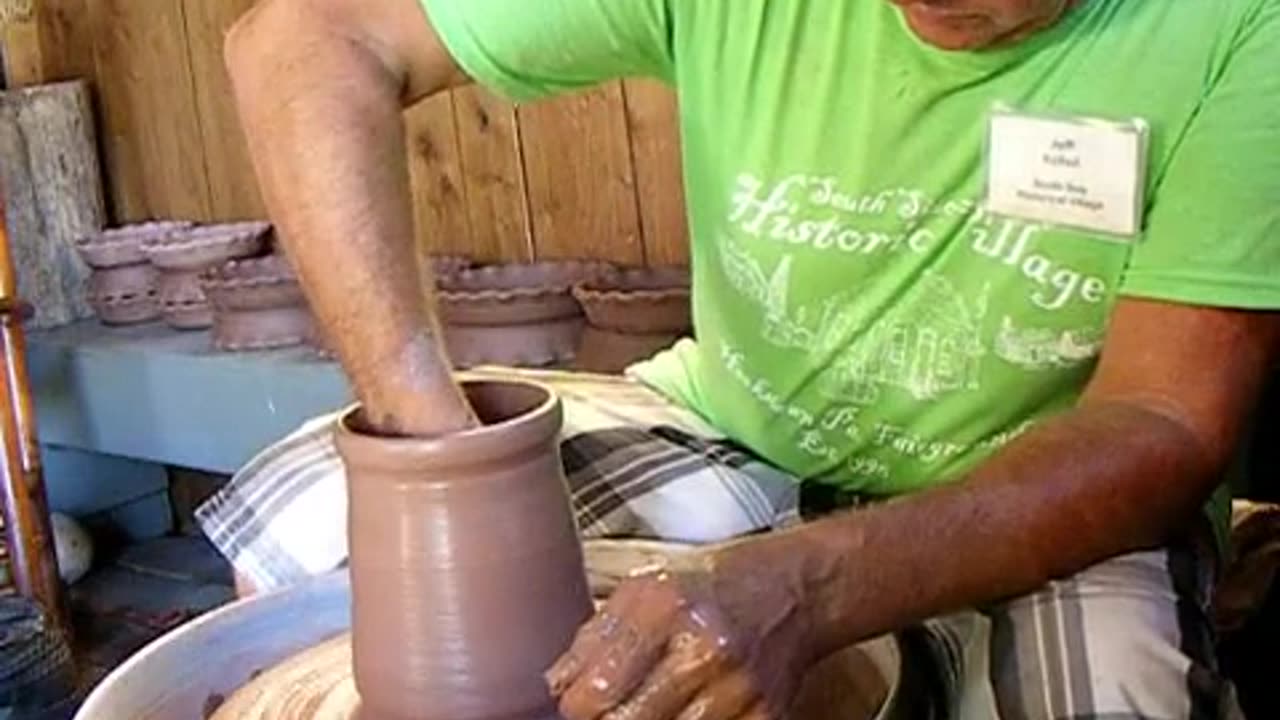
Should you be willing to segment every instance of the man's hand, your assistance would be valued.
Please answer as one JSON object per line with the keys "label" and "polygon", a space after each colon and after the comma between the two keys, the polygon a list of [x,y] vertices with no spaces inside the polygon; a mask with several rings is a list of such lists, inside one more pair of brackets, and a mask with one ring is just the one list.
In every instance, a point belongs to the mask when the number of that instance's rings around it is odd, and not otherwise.
{"label": "man's hand", "polygon": [[783,717],[806,672],[815,659],[812,622],[798,585],[786,578],[786,567],[752,563],[749,543],[680,559],[679,565],[648,572],[623,582],[602,610],[580,630],[571,648],[546,675],[566,720],[763,720]]}

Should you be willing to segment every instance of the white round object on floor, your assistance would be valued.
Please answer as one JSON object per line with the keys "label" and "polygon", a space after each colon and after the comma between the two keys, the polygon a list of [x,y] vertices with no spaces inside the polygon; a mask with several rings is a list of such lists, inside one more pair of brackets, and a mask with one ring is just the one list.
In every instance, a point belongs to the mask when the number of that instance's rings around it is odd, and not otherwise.
{"label": "white round object on floor", "polygon": [[61,513],[51,513],[51,520],[54,538],[55,552],[61,578],[65,583],[72,584],[82,578],[91,568],[93,556],[93,544],[88,532],[75,520],[69,516]]}

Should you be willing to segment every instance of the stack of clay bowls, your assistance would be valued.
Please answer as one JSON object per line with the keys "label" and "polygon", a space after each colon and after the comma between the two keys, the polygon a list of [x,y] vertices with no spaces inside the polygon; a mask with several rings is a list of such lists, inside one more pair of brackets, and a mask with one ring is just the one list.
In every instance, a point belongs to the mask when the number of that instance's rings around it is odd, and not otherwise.
{"label": "stack of clay bowls", "polygon": [[261,257],[229,261],[204,273],[201,278],[203,290],[213,309],[213,343],[217,349],[234,352],[262,350],[300,345],[313,339],[313,318],[297,277],[286,257],[279,253]]}
{"label": "stack of clay bowls", "polygon": [[159,297],[163,318],[173,328],[183,330],[205,329],[213,326],[213,311],[201,287],[201,274],[230,260],[260,255],[266,248],[271,225],[264,222],[239,222],[185,227],[149,240],[143,245],[146,256],[159,272]]}
{"label": "stack of clay bowls", "polygon": [[146,244],[176,231],[190,227],[192,223],[177,221],[152,221],[108,229],[80,238],[77,242],[77,248],[82,258],[92,269],[88,284],[88,301],[102,323],[110,325],[126,325],[150,322],[160,317],[161,309],[158,294],[158,273],[148,260],[144,250]]}
{"label": "stack of clay bowls", "polygon": [[655,267],[619,269],[577,284],[572,292],[584,309],[587,322],[574,364],[578,370],[603,373],[619,373],[631,364],[648,358],[692,330],[689,271],[682,267]]}
{"label": "stack of clay bowls", "polygon": [[461,368],[488,364],[533,367],[561,366],[573,361],[585,323],[582,309],[571,291],[576,284],[598,277],[612,268],[607,263],[574,260],[516,264],[498,264],[467,269],[439,279],[439,307],[451,360]]}

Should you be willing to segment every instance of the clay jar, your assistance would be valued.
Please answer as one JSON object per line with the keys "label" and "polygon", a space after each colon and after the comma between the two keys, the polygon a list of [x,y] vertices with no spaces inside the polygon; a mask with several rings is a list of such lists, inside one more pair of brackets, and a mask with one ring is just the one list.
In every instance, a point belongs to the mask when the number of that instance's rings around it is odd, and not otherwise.
{"label": "clay jar", "polygon": [[299,345],[312,337],[314,322],[302,290],[290,264],[284,256],[277,254],[260,257],[230,261],[205,272],[201,277],[202,288],[213,309],[213,342],[216,348],[225,351],[253,351]]}
{"label": "clay jar", "polygon": [[143,248],[145,244],[179,229],[189,227],[191,223],[176,221],[152,221],[109,229],[80,238],[77,242],[77,248],[82,258],[92,270],[87,285],[88,302],[101,322],[110,325],[125,325],[149,322],[160,317],[161,311],[158,295],[158,273],[148,261]]}
{"label": "clay jar", "polygon": [[591,605],[580,544],[561,467],[557,438],[563,417],[559,398],[540,385],[519,381],[473,381],[461,385],[482,423],[480,428],[431,439],[388,438],[369,434],[357,409],[338,422],[335,442],[346,467],[349,492],[350,569],[352,578],[354,670],[365,720],[551,720],[559,717],[541,674],[567,649],[577,628],[591,615]]}
{"label": "clay jar", "polygon": [[690,277],[686,267],[665,267],[620,269],[574,286],[574,294],[584,309],[587,321],[574,365],[579,370],[604,373],[617,373],[634,363],[645,359],[674,343],[676,339],[692,331]]}
{"label": "clay jar", "polygon": [[150,261],[160,272],[158,287],[163,318],[171,327],[184,330],[204,329],[213,325],[213,312],[202,288],[200,276],[202,272],[232,259],[260,254],[266,245],[270,225],[264,222],[243,222],[199,226],[183,228],[150,240],[144,244],[144,251]]}
{"label": "clay jar", "polygon": [[439,279],[439,304],[448,349],[453,362],[461,367],[489,364],[520,366],[547,366],[567,363],[573,358],[581,337],[584,320],[581,307],[572,294],[572,286],[593,278],[611,269],[607,263],[571,260],[518,264],[501,264],[469,269]]}

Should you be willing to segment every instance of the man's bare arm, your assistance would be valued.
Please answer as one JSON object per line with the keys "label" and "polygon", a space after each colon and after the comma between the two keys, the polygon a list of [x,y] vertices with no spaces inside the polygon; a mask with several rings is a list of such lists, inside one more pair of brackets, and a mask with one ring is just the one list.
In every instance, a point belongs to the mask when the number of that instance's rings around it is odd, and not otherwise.
{"label": "man's bare arm", "polygon": [[430,297],[422,277],[414,241],[402,110],[416,100],[465,81],[434,33],[417,0],[263,0],[232,29],[224,50],[239,112],[268,210],[329,341],[333,344],[372,423],[382,432],[430,436],[476,423],[451,376]]}
{"label": "man's bare arm", "polygon": [[1274,359],[1280,331],[1280,315],[1189,307],[1138,300],[1120,301],[1098,370],[1078,407],[1030,431],[953,486],[816,524],[780,541],[774,551],[812,559],[801,582],[819,599],[820,622],[834,645],[888,631],[929,616],[1022,594],[1118,554],[1161,546],[1190,525],[1222,477]]}
{"label": "man's bare arm", "polygon": [[[693,557],[695,564],[627,581],[547,675],[567,720],[592,720],[631,697],[618,716],[650,719],[769,717],[781,715],[809,663],[833,650],[946,613],[1019,596],[1113,556],[1164,545],[1190,527],[1224,472],[1274,357],[1280,333],[1280,315],[1200,308],[1122,299],[1115,314],[1099,367],[1079,406],[1039,425],[952,485],[838,515],[784,532],[744,539]],[[697,640],[682,638],[691,627]]]}

